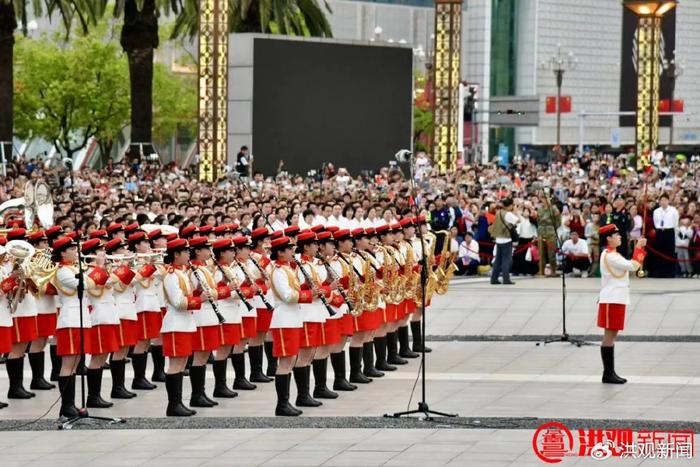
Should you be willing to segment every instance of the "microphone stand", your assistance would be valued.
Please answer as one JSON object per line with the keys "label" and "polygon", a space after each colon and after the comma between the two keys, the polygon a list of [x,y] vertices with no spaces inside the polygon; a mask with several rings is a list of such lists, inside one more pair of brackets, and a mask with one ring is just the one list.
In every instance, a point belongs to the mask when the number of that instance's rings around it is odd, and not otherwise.
{"label": "microphone stand", "polygon": [[[564,343],[567,342],[578,347],[585,345],[594,345],[581,339],[572,338],[568,333],[566,327],[566,275],[563,268],[562,270],[562,332],[560,336],[547,339],[542,343],[537,341],[536,345],[538,346],[558,342]],[[551,220],[554,224],[554,215],[551,201],[545,193],[545,198],[547,205],[547,209]],[[561,253],[562,244],[555,227],[555,239],[556,245]]]}
{"label": "microphone stand", "polygon": [[[65,421],[59,425],[59,429],[64,430],[72,429],[74,425],[83,420],[89,419],[107,422],[109,424],[126,423],[126,419],[107,417],[93,416],[89,415],[86,405],[85,376],[87,372],[83,372],[80,376],[81,380],[81,407],[78,412],[78,415]],[[80,345],[80,350],[81,360],[85,359],[85,341],[84,337],[85,333],[83,314],[84,278],[84,274],[81,251],[81,243],[79,237],[76,237],[78,261],[78,272],[75,277],[78,281],[76,292],[79,303]]]}
{"label": "microphone stand", "polygon": [[[421,246],[422,253],[420,262],[421,266],[420,280],[421,292],[421,304],[422,308],[421,327],[422,344],[421,353],[421,401],[419,401],[417,409],[393,413],[383,415],[387,418],[399,418],[403,416],[408,416],[416,414],[422,414],[425,416],[424,420],[429,421],[433,420],[432,415],[443,417],[457,417],[457,414],[452,414],[431,410],[426,400],[426,344],[425,340],[426,334],[426,297],[428,274],[427,254],[421,228],[419,225],[416,230]],[[414,159],[412,153],[409,160],[410,174],[410,183],[411,195],[413,199],[413,204],[417,209],[417,201],[416,203],[417,191],[414,175]]]}

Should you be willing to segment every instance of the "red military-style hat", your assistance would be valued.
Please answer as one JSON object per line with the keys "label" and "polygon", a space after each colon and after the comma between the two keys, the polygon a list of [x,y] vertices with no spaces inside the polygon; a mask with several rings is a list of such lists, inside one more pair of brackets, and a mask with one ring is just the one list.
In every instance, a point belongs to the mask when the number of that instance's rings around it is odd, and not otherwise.
{"label": "red military-style hat", "polygon": [[8,241],[15,240],[25,240],[27,231],[23,228],[14,228],[7,232],[6,237]]}
{"label": "red military-style hat", "polygon": [[333,233],[338,232],[336,231],[340,230],[340,227],[333,225],[331,226],[327,226],[325,230],[330,232]]}
{"label": "red military-style hat", "polygon": [[427,217],[424,215],[422,214],[414,218],[414,223],[417,225],[423,225],[427,224]]}
{"label": "red military-style hat", "polygon": [[230,232],[236,232],[241,229],[240,228],[239,224],[235,223],[234,223],[227,224],[228,228],[232,231]]}
{"label": "red military-style hat", "polygon": [[314,242],[316,241],[316,235],[313,231],[309,231],[307,232],[303,232],[298,235],[296,239],[297,241],[297,245],[302,245]]}
{"label": "red military-style hat", "polygon": [[331,232],[327,231],[323,232],[318,233],[316,238],[318,242],[322,242],[324,243],[333,241],[333,237]]}
{"label": "red military-style hat", "polygon": [[270,234],[270,238],[274,240],[274,239],[279,238],[283,236],[283,231],[279,230],[277,231],[275,231]]}
{"label": "red military-style hat", "polygon": [[318,233],[324,230],[326,228],[322,225],[318,224],[311,227],[310,230],[315,233]]}
{"label": "red military-style hat", "polygon": [[223,225],[216,226],[214,229],[214,233],[218,236],[224,235],[225,233],[229,233],[231,232],[230,228],[230,224],[221,224]]}
{"label": "red military-style hat", "polygon": [[401,227],[405,229],[406,228],[411,227],[414,225],[413,221],[411,217],[403,217],[405,218],[401,219],[399,223]]}
{"label": "red military-style hat", "polygon": [[197,249],[206,248],[210,246],[209,239],[206,237],[205,237],[200,236],[189,239],[189,247],[193,249]]}
{"label": "red military-style hat", "polygon": [[41,230],[39,231],[38,231],[28,235],[27,239],[30,243],[35,244],[41,241],[48,240],[48,239],[45,234],[45,231]]}
{"label": "red military-style hat", "polygon": [[250,242],[250,238],[247,236],[239,236],[233,238],[233,245],[238,248],[250,247],[251,246]]}
{"label": "red military-style hat", "polygon": [[128,243],[132,245],[136,244],[142,241],[147,241],[148,239],[147,234],[143,231],[138,231],[136,232],[131,234],[128,238]]}
{"label": "red military-style hat", "polygon": [[76,245],[72,238],[67,236],[63,236],[54,241],[52,245],[53,252],[58,252],[63,251],[71,247]]}
{"label": "red military-style hat", "polygon": [[161,229],[155,229],[151,231],[147,235],[149,240],[156,240],[156,239],[164,237],[164,235]]}
{"label": "red military-style hat", "polygon": [[61,226],[56,225],[58,226],[53,226],[45,230],[45,234],[48,239],[50,240],[54,239],[59,236],[62,231],[62,230]]}
{"label": "red military-style hat", "polygon": [[333,233],[333,238],[337,241],[345,240],[351,238],[351,233],[349,229],[340,229],[334,232]]}
{"label": "red military-style hat", "polygon": [[361,238],[366,236],[366,233],[364,229],[362,228],[356,228],[351,231],[351,234],[353,238]]}
{"label": "red military-style hat", "polygon": [[136,231],[141,227],[139,225],[136,221],[125,226],[124,229],[127,234],[132,233]]}
{"label": "red military-style hat", "polygon": [[601,235],[610,234],[615,232],[619,232],[619,231],[618,227],[614,224],[608,224],[599,228],[599,235]]}
{"label": "red military-style hat", "polygon": [[399,232],[401,231],[401,227],[400,223],[396,222],[391,224],[390,227],[394,232]]}
{"label": "red military-style hat", "polygon": [[285,236],[290,237],[297,236],[300,232],[300,228],[297,226],[293,225],[286,228],[285,228],[283,232]]}
{"label": "red military-style hat", "polygon": [[391,227],[387,224],[383,224],[381,225],[376,227],[374,232],[378,235],[384,235],[388,233],[390,233]]}
{"label": "red military-style hat", "polygon": [[209,235],[214,229],[212,226],[208,225],[204,225],[199,227],[199,234],[204,236],[205,235]]}
{"label": "red military-style hat", "polygon": [[269,236],[269,232],[267,228],[268,227],[259,227],[261,228],[254,229],[251,233],[251,238],[254,242],[258,240],[263,239],[268,236]]}
{"label": "red military-style hat", "polygon": [[107,232],[111,235],[113,235],[120,231],[124,231],[124,225],[122,224],[116,223],[112,223],[106,228]]}
{"label": "red military-style hat", "polygon": [[12,219],[8,221],[8,226],[11,228],[25,228],[26,226],[24,221],[20,219]]}
{"label": "red military-style hat", "polygon": [[188,239],[188,238],[193,236],[198,230],[196,226],[192,224],[191,224],[184,227],[180,230],[180,237],[184,239]]}
{"label": "red military-style hat", "polygon": [[86,241],[81,244],[81,250],[83,254],[88,254],[93,252],[98,249],[101,245],[101,240],[98,238],[93,238]]}
{"label": "red military-style hat", "polygon": [[124,243],[122,239],[118,238],[114,238],[106,243],[104,246],[107,253],[111,253],[122,247],[124,247]]}
{"label": "red military-style hat", "polygon": [[282,237],[274,239],[271,243],[271,247],[273,251],[279,251],[293,246],[289,237],[283,236]]}
{"label": "red military-style hat", "polygon": [[64,235],[74,240],[78,239],[79,233],[78,231],[72,231],[66,234]]}
{"label": "red military-style hat", "polygon": [[167,243],[166,248],[167,253],[172,253],[184,250],[187,248],[188,244],[187,240],[178,238],[172,240]]}
{"label": "red military-style hat", "polygon": [[371,227],[369,227],[365,229],[366,236],[370,237],[374,237],[376,236],[376,232],[375,228]]}
{"label": "red military-style hat", "polygon": [[232,249],[233,247],[232,239],[219,239],[221,240],[217,240],[212,243],[212,248],[216,251],[221,251],[229,249]]}
{"label": "red military-style hat", "polygon": [[92,239],[96,238],[101,239],[107,239],[108,237],[108,232],[105,230],[95,230],[90,233],[89,237]]}

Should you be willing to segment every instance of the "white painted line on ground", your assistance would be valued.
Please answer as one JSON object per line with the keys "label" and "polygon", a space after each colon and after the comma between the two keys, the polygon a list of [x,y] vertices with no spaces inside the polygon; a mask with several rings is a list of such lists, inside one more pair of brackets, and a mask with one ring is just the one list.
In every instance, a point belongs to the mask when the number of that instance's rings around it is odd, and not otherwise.
{"label": "white painted line on ground", "polygon": [[[601,374],[591,375],[543,374],[514,374],[502,373],[498,374],[476,373],[433,373],[429,372],[425,374],[427,380],[440,381],[469,382],[521,382],[544,383],[601,383]],[[677,385],[683,386],[687,385],[700,386],[700,377],[656,376],[639,376],[624,374],[630,383],[638,384]],[[417,376],[408,372],[398,372],[396,373],[387,373],[383,379],[406,380],[414,380]]]}

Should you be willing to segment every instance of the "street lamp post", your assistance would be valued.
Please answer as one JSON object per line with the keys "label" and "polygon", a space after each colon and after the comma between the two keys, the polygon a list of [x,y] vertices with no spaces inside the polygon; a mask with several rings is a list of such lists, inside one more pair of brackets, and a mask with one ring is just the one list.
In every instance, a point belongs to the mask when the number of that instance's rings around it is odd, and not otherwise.
{"label": "street lamp post", "polygon": [[635,13],[638,17],[638,24],[636,37],[637,45],[637,97],[636,120],[636,149],[638,160],[638,168],[642,168],[658,146],[659,132],[659,98],[660,80],[662,72],[661,67],[661,18],[668,12],[677,6],[678,0],[661,0],[657,1],[639,0],[623,0],[623,5]]}
{"label": "street lamp post", "polygon": [[[666,74],[670,81],[670,99],[671,111],[674,112],[673,108],[675,97],[676,80],[684,73],[684,65],[675,59],[675,51],[674,54],[674,58],[666,65]],[[670,123],[669,146],[673,145],[674,133],[674,115],[672,115]]]}
{"label": "street lamp post", "polygon": [[561,91],[563,83],[564,74],[568,71],[573,70],[577,67],[578,62],[573,52],[563,53],[561,44],[557,44],[557,52],[546,60],[541,63],[541,68],[546,69],[551,69],[556,77],[557,91],[556,114],[557,121],[556,128],[556,146],[561,151],[561,108],[560,104],[561,98]]}

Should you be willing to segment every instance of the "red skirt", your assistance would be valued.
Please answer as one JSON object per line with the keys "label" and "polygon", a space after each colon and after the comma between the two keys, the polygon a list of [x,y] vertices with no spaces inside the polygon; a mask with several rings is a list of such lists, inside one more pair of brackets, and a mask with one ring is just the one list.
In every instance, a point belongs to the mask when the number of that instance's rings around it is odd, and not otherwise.
{"label": "red skirt", "polygon": [[341,340],[341,319],[328,319],[323,323],[322,330],[322,345],[333,345],[338,344]]}
{"label": "red skirt", "polygon": [[242,327],[240,323],[231,324],[229,323],[225,323],[220,325],[220,337],[221,345],[236,345],[241,343],[242,337]]}
{"label": "red skirt", "polygon": [[144,340],[158,338],[160,335],[160,331],[162,324],[162,320],[163,318],[160,311],[142,311],[137,314],[138,330],[138,335],[137,337],[139,341]]}
{"label": "red skirt", "polygon": [[354,326],[354,331],[357,332],[372,331],[376,329],[377,319],[377,314],[373,311],[365,310],[357,317],[353,318]]}
{"label": "red skirt", "polygon": [[242,338],[245,339],[252,338],[256,337],[258,333],[257,330],[257,317],[242,317]]}
{"label": "red skirt", "polygon": [[29,316],[27,317],[17,317],[13,318],[13,330],[12,343],[19,343],[30,342],[34,340],[38,337],[38,325],[37,316]]}
{"label": "red skirt", "polygon": [[119,325],[96,325],[89,329],[91,336],[91,344],[89,349],[86,349],[86,352],[92,355],[104,354],[114,352],[120,348],[117,336],[119,332]]}
{"label": "red skirt", "polygon": [[408,300],[404,300],[398,305],[397,316],[397,321],[401,321],[407,317],[408,315],[407,309],[408,305]]}
{"label": "red skirt", "polygon": [[7,353],[11,352],[12,348],[12,343],[13,327],[10,326],[6,327],[0,327],[0,354]]}
{"label": "red skirt", "polygon": [[345,314],[340,320],[339,326],[340,330],[342,336],[352,336],[354,333],[354,321],[353,317],[349,314]]}
{"label": "red skirt", "polygon": [[193,342],[197,334],[196,332],[169,332],[162,335],[163,347],[163,355],[167,357],[188,357],[193,354]]}
{"label": "red skirt", "polygon": [[138,340],[138,322],[129,320],[120,320],[119,327],[117,333],[117,340],[120,348],[135,345]]}
{"label": "red skirt", "polygon": [[303,326],[303,330],[301,338],[301,347],[304,348],[318,347],[318,346],[322,345],[322,333],[323,323],[317,322],[304,322]]}
{"label": "red skirt", "polygon": [[303,328],[276,328],[271,329],[273,340],[273,356],[278,357],[285,357],[296,356],[299,352]]}
{"label": "red skirt", "polygon": [[412,300],[407,300],[407,302],[406,313],[409,314],[414,313],[417,309],[417,303],[416,301],[411,299]]}
{"label": "red skirt", "polygon": [[627,305],[621,304],[599,303],[597,325],[602,328],[607,329],[620,331],[624,329],[624,325],[626,306]]}
{"label": "red skirt", "polygon": [[55,335],[57,322],[57,313],[53,313],[49,314],[37,314],[38,327],[38,337],[49,337]]}
{"label": "red skirt", "polygon": [[192,348],[195,352],[206,352],[215,350],[221,346],[220,329],[220,325],[214,325],[212,326],[208,326],[198,327],[193,339]]}
{"label": "red skirt", "polygon": [[[62,356],[79,355],[81,352],[81,332],[80,328],[62,328],[56,330],[57,352],[57,356]],[[90,328],[84,329],[84,349],[86,353],[91,347],[91,333]]]}
{"label": "red skirt", "polygon": [[270,325],[272,317],[272,312],[265,308],[256,308],[257,314],[257,320],[256,327],[258,333],[267,333],[270,329]]}

